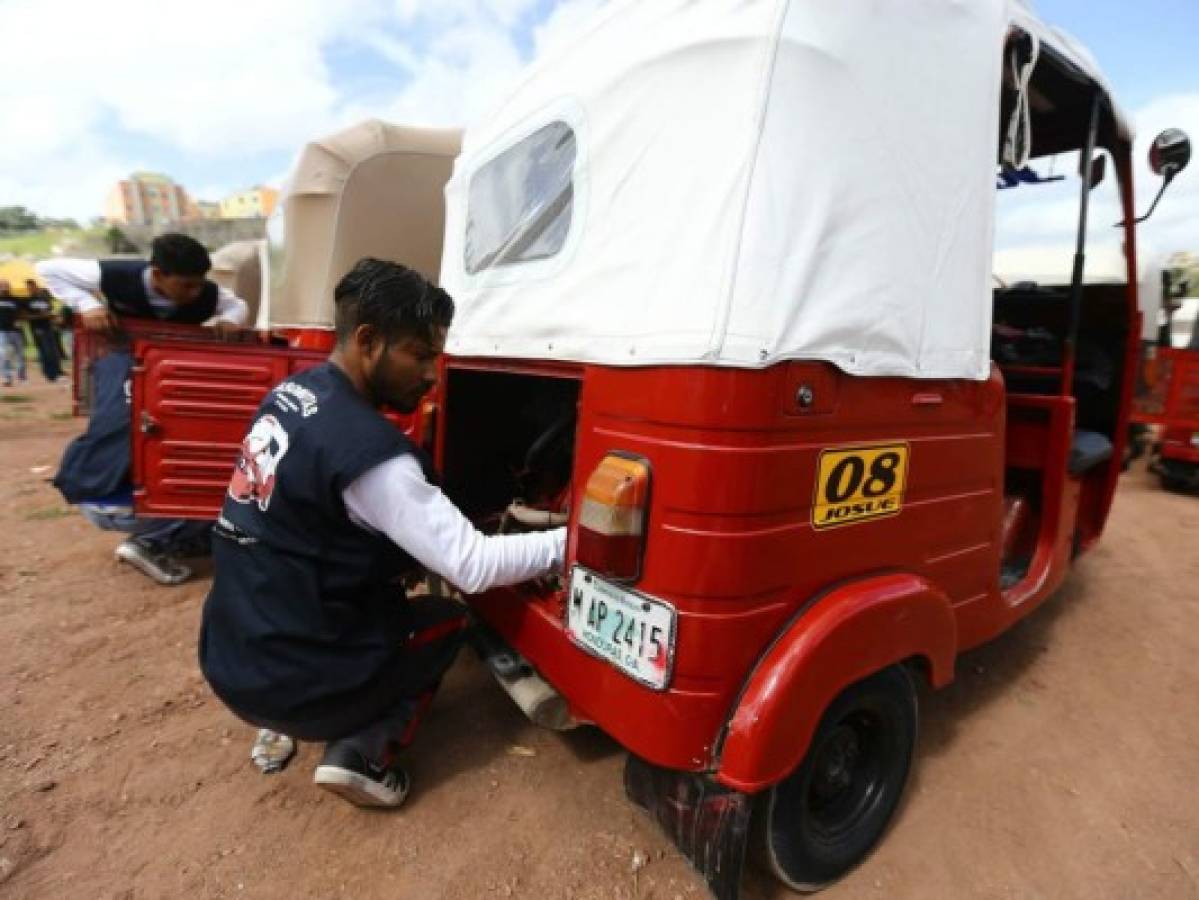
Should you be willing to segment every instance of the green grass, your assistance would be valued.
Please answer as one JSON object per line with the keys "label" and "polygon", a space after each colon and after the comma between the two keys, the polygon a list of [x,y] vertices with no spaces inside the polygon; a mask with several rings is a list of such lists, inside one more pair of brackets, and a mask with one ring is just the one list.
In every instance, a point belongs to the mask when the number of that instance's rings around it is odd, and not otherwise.
{"label": "green grass", "polygon": [[27,404],[31,403],[33,398],[27,395],[17,394],[4,394],[0,396],[0,403],[17,404]]}
{"label": "green grass", "polygon": [[41,258],[52,255],[54,246],[62,241],[64,232],[57,230],[25,233],[0,237],[0,253],[10,253],[17,256],[30,256]]}
{"label": "green grass", "polygon": [[50,413],[48,417],[52,420],[62,421],[63,420],[69,420],[74,418],[73,413],[69,411],[56,411]]}
{"label": "green grass", "polygon": [[0,235],[0,255],[7,254],[37,258],[44,258],[54,255],[54,249],[57,245],[61,251],[70,254],[84,251],[82,255],[105,252],[104,228],[75,230],[71,229],[52,229],[18,234]]}

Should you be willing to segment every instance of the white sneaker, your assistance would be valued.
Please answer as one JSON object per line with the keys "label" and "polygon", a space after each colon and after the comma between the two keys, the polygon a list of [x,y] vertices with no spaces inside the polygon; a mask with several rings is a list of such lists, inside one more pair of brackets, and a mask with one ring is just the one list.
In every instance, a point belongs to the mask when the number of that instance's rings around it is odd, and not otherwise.
{"label": "white sneaker", "polygon": [[191,576],[192,570],[187,566],[179,563],[166,554],[157,553],[135,539],[129,539],[122,542],[116,549],[114,555],[117,560],[131,565],[158,583],[164,585],[176,585],[185,581]]}
{"label": "white sneaker", "polygon": [[255,765],[265,774],[272,774],[282,771],[296,753],[296,742],[290,737],[282,733],[263,728],[258,731],[250,756]]}

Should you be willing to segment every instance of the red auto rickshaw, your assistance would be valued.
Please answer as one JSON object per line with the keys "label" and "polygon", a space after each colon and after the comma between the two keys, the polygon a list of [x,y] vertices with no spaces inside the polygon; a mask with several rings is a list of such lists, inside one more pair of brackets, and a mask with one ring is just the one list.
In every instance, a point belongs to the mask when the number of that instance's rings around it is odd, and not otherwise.
{"label": "red auto rickshaw", "polygon": [[[568,570],[560,580],[488,592],[468,600],[493,633],[489,658],[501,682],[534,719],[555,728],[593,722],[629,750],[626,791],[658,821],[722,898],[736,896],[747,837],[755,834],[765,863],[790,887],[812,891],[840,877],[870,852],[895,812],[917,745],[916,681],[947,685],[960,652],[997,636],[1048,598],[1102,533],[1120,472],[1140,331],[1134,277],[1115,287],[1082,281],[1089,190],[1112,168],[1120,192],[1128,273],[1136,269],[1130,129],[1088,53],[1016,3],[959,4],[613,3],[574,44],[539,62],[491,116],[468,131],[449,186],[442,282],[459,305],[449,341],[436,447],[447,490],[483,527],[499,531],[569,522]],[[1035,159],[1077,153],[1078,231],[1072,279],[1064,287],[1018,284],[991,291],[995,172],[1020,173]],[[1180,166],[1182,144],[1161,140],[1168,162]]]}
{"label": "red auto rickshaw", "polygon": [[1146,391],[1137,398],[1132,419],[1138,424],[1158,426],[1160,434],[1152,449],[1149,468],[1160,478],[1163,488],[1176,491],[1199,491],[1199,350],[1163,347],[1156,349]]}

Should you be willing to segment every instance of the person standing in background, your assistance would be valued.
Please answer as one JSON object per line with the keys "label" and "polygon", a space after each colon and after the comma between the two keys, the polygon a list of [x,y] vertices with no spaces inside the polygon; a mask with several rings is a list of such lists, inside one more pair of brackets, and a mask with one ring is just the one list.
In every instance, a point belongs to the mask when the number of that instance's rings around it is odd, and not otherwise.
{"label": "person standing in background", "polygon": [[2,374],[4,386],[12,386],[15,371],[20,380],[25,380],[24,340],[19,328],[18,319],[19,307],[15,298],[11,295],[9,281],[0,280],[0,370]]}
{"label": "person standing in background", "polygon": [[25,306],[25,318],[28,323],[43,375],[50,382],[54,382],[62,375],[60,348],[56,329],[52,300],[48,292],[33,279],[27,279],[25,283],[27,294]]}

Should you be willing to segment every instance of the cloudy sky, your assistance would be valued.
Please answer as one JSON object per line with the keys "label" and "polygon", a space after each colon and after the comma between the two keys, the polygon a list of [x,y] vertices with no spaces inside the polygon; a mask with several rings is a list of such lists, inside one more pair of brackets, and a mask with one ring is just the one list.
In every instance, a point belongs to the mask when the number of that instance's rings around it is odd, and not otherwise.
{"label": "cloudy sky", "polygon": [[5,133],[0,142],[0,205],[20,203],[42,214],[87,218],[101,213],[108,186],[134,169],[166,171],[203,200],[260,182],[280,184],[302,144],[370,116],[407,124],[460,125],[483,113],[537,51],[553,44],[601,5],[598,0],[206,0],[202,3],[159,0],[0,0],[0,25],[6,37],[0,97]]}
{"label": "cloudy sky", "polygon": [[[567,38],[603,0],[206,0],[201,4],[176,0],[0,0],[0,23],[7,38],[0,98],[6,129],[0,144],[0,205],[23,204],[44,215],[87,218],[100,213],[108,186],[134,169],[166,171],[204,200],[256,183],[281,183],[302,143],[370,116],[408,124],[462,125],[481,115],[537,52]],[[1169,124],[1184,127],[1199,140],[1199,3],[1189,0],[1038,0],[1041,16],[1080,37],[1093,50],[1139,130],[1139,157],[1153,134]],[[1199,251],[1199,159],[1176,183],[1143,234],[1156,247]],[[1047,193],[1001,206],[999,230],[1029,241],[1069,241],[1074,201]],[[1142,207],[1150,201],[1156,182],[1142,165],[1137,192]],[[1097,218],[1118,219],[1108,197],[1097,199]]]}
{"label": "cloudy sky", "polygon": [[[1153,217],[1138,230],[1144,256],[1165,255],[1180,249],[1199,254],[1199,1],[1185,0],[1031,0],[1041,18],[1071,33],[1085,44],[1097,60],[1137,132],[1135,180],[1138,212],[1146,211],[1161,184],[1145,163],[1148,145],[1163,128],[1180,127],[1193,138],[1195,154],[1191,165],[1170,187]],[[1050,185],[999,193],[996,240],[1000,245],[1072,243],[1079,201],[1074,186]],[[1110,226],[1122,218],[1114,177],[1092,192],[1090,241],[1118,242],[1119,232]],[[1057,164],[1057,172],[1070,171],[1063,159]]]}

